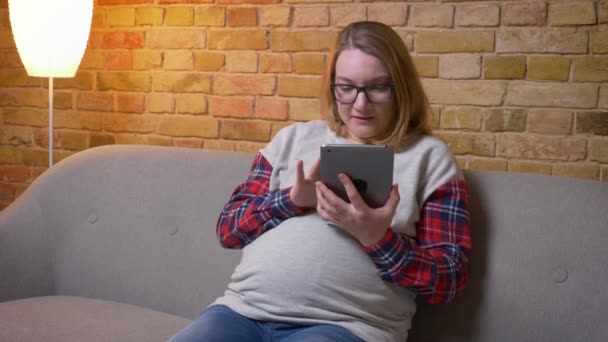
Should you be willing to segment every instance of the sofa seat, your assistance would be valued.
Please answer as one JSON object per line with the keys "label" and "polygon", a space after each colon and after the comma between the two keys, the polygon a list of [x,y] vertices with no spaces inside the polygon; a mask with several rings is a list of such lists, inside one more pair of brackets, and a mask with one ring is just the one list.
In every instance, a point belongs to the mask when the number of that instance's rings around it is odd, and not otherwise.
{"label": "sofa seat", "polygon": [[164,341],[188,324],[190,320],[180,317],[136,306],[109,301],[79,297],[61,296],[48,296],[31,298],[0,303],[0,341],[12,342],[41,341],[87,342],[108,341]]}

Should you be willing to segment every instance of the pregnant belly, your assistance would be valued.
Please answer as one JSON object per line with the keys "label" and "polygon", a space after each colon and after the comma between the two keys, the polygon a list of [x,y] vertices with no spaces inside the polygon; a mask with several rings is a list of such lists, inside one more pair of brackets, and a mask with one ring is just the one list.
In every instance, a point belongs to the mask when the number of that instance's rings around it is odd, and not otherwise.
{"label": "pregnant belly", "polygon": [[379,276],[376,267],[357,241],[336,227],[328,225],[316,213],[305,216],[289,219],[274,229],[265,233],[244,249],[241,263],[235,270],[229,288],[246,303],[270,313],[285,316],[320,317],[331,320],[349,319],[372,315],[391,315],[389,308],[397,305],[412,295],[391,283],[384,282]]}

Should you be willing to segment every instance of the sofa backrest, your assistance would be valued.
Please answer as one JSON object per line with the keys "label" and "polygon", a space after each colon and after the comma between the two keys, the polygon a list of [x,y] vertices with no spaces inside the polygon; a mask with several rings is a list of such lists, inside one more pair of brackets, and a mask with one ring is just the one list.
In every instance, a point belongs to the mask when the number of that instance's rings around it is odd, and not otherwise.
{"label": "sofa backrest", "polygon": [[[143,306],[186,317],[193,317],[224,291],[234,267],[240,258],[240,251],[223,249],[216,240],[215,229],[216,221],[223,206],[236,186],[245,180],[253,159],[253,154],[190,149],[144,146],[105,146],[84,151],[62,161],[39,177],[19,198],[0,215],[0,225],[7,220],[23,226],[12,230],[10,240],[0,238],[0,258],[18,254],[10,266],[0,262],[0,274],[21,274],[24,279],[7,279],[12,285],[0,281],[0,300],[50,294],[80,296],[112,300]],[[12,267],[12,271],[1,267]]]}
{"label": "sofa backrest", "polygon": [[[215,225],[219,212],[235,187],[246,178],[254,154],[149,146],[107,146],[87,150],[62,161],[41,176],[10,206],[0,213],[0,301],[38,295],[56,294],[100,298],[138,305],[192,318],[224,291],[234,267],[240,258],[240,252],[220,248],[215,235]],[[470,262],[470,278],[465,292],[452,304],[431,306],[422,303],[415,317],[409,341],[599,341],[608,335],[608,326],[603,322],[608,314],[608,297],[604,290],[608,277],[608,184],[597,182],[536,175],[465,171],[471,192],[473,251]]]}

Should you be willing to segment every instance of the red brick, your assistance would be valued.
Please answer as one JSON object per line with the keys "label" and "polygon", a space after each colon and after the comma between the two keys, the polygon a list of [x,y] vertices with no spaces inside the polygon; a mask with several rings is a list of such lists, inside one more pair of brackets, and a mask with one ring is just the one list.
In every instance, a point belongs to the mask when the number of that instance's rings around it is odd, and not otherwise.
{"label": "red brick", "polygon": [[531,109],[528,114],[528,126],[527,128],[528,132],[539,133],[549,133],[568,134],[572,132],[573,122],[572,118],[573,116],[569,110],[557,109]]}
{"label": "red brick", "polygon": [[[87,148],[88,137],[87,133],[77,131],[53,130],[53,144],[56,149],[78,150],[82,150]],[[49,130],[46,128],[35,131],[34,136],[37,146],[47,149],[49,144],[48,138]]]}
{"label": "red brick", "polygon": [[530,134],[506,134],[498,137],[498,153],[499,157],[514,158],[540,159],[571,161],[578,161],[583,160],[586,156],[586,138],[579,136],[536,135]]}
{"label": "red brick", "polygon": [[187,72],[165,72],[155,74],[152,83],[152,90],[159,92],[180,92],[184,93],[188,92],[209,93],[211,90],[211,86],[212,76],[207,74]]}
{"label": "red brick", "polygon": [[182,29],[168,30],[154,30],[147,32],[146,39],[146,44],[148,48],[157,49],[199,49],[205,46],[206,36],[205,31],[197,28],[193,29],[187,28]]}
{"label": "red brick", "polygon": [[0,165],[0,180],[4,181],[21,182],[26,182],[31,180],[31,168],[21,165]]}
{"label": "red brick", "polygon": [[224,139],[233,140],[246,140],[260,142],[269,142],[271,125],[267,122],[248,120],[222,120],[221,134],[220,137]]}
{"label": "red brick", "polygon": [[95,110],[102,111],[113,111],[113,94],[106,92],[81,92],[77,95],[76,106],[77,109]]}
{"label": "red brick", "polygon": [[[111,72],[99,72],[97,75],[97,89],[102,91],[107,90],[132,91],[143,91],[145,92],[150,90],[151,86],[150,74],[146,72],[126,72],[118,71],[114,72],[110,71]],[[163,75],[164,73],[159,74]]]}
{"label": "red brick", "polygon": [[195,70],[200,71],[218,71],[224,66],[225,62],[225,58],[224,54],[211,52],[201,51],[203,52],[194,52],[194,66]]}
{"label": "red brick", "polygon": [[154,135],[156,136],[146,136],[146,143],[147,145],[166,146],[172,146],[172,138],[168,137],[160,136]]}
{"label": "red brick", "polygon": [[[38,129],[34,130],[33,135],[33,140],[36,146],[48,149],[49,143],[49,132],[48,128],[41,128],[43,129]],[[60,144],[58,141],[58,137],[59,137],[57,130],[54,130],[53,135],[53,144],[54,148],[59,148]]]}
{"label": "red brick", "polygon": [[599,135],[608,136],[608,112],[579,112],[576,116],[576,132],[578,133]]}
{"label": "red brick", "polygon": [[330,23],[335,27],[343,27],[353,22],[365,20],[366,18],[366,6],[358,4],[343,4],[332,6],[330,12]]}
{"label": "red brick", "polygon": [[277,4],[281,2],[281,0],[218,0],[219,5],[220,4]]}
{"label": "red brick", "polygon": [[277,73],[290,72],[292,69],[291,62],[291,58],[289,54],[285,53],[268,53],[260,55],[260,71],[263,73]]}
{"label": "red brick", "polygon": [[22,163],[22,157],[20,149],[10,146],[0,146],[0,160],[2,163],[9,164],[18,164]]}
{"label": "red brick", "polygon": [[116,96],[116,111],[122,112],[143,113],[145,110],[145,96],[141,94],[117,93]]}
{"label": "red brick", "polygon": [[546,7],[545,3],[522,3],[514,3],[512,4],[508,3],[503,6],[503,24],[509,26],[541,26],[545,25],[547,20]]}
{"label": "red brick", "polygon": [[414,26],[425,27],[453,27],[454,7],[450,5],[442,5],[438,4],[436,5],[418,5],[412,6],[412,21]]}
{"label": "red brick", "polygon": [[325,26],[329,26],[329,8],[326,6],[305,6],[300,7],[296,7],[294,11],[293,18],[293,26],[298,27]]}
{"label": "red brick", "polygon": [[[67,89],[92,90],[94,81],[94,72],[78,71],[74,77],[70,78],[59,78],[55,79],[54,84],[54,89]],[[43,80],[43,85],[45,88],[48,87],[48,81],[45,77]]]}
{"label": "red brick", "polygon": [[259,76],[218,75],[214,78],[213,87],[213,93],[221,95],[272,95],[275,89],[276,84],[276,80],[274,76],[259,75]]}
{"label": "red brick", "polygon": [[225,31],[208,31],[208,40],[207,45],[208,49],[235,50],[264,50],[268,48],[267,36],[267,31],[247,30],[237,30]]}
{"label": "red brick", "polygon": [[456,7],[455,21],[458,26],[472,27],[481,26],[498,26],[500,21],[500,5],[490,4],[472,4],[470,5],[465,5]]}
{"label": "red brick", "polygon": [[103,34],[101,46],[104,48],[112,49],[113,48],[124,48],[128,49],[135,48],[144,48],[144,32],[134,32],[136,31],[124,32],[118,31],[116,32],[107,32]]}
{"label": "red brick", "polygon": [[209,3],[213,3],[213,0],[160,0],[159,4],[194,4]]}
{"label": "red brick", "polygon": [[590,160],[594,161],[598,161],[602,163],[608,163],[608,139],[598,138],[592,138],[589,142],[589,156]]}
{"label": "red brick", "polygon": [[335,32],[319,31],[305,31],[293,32],[273,31],[271,37],[271,41],[270,45],[272,50],[275,52],[284,51],[324,51],[330,49],[335,39]]}
{"label": "red brick", "polygon": [[234,27],[251,26],[257,26],[257,9],[252,7],[247,7],[243,8],[237,7],[239,8],[228,8],[228,26]]}
{"label": "red brick", "polygon": [[263,119],[278,120],[286,120],[288,115],[287,110],[287,102],[286,100],[271,98],[257,98],[255,105],[255,118]]}
{"label": "red brick", "polygon": [[467,133],[449,133],[445,131],[436,131],[437,136],[446,142],[454,154],[461,155],[471,154],[478,156],[494,157],[496,147],[495,136],[492,134],[479,134],[475,133],[471,134]]}
{"label": "red brick", "polygon": [[507,171],[507,161],[503,159],[485,158],[473,158],[469,160],[468,169],[473,170],[496,171]]}
{"label": "red brick", "polygon": [[172,139],[173,146],[189,148],[201,148],[203,143],[203,140],[199,138],[176,138]]}
{"label": "red brick", "polygon": [[15,187],[11,184],[4,183],[0,183],[0,201],[10,201],[14,200],[15,196]]}
{"label": "red brick", "polygon": [[229,97],[208,97],[209,105],[209,112],[212,116],[221,117],[226,117],[249,118],[253,115],[253,105],[254,101],[253,98]]}
{"label": "red brick", "polygon": [[107,13],[106,9],[101,7],[96,6],[93,8],[93,12],[91,22],[91,28],[95,29],[96,28],[102,28],[106,27],[107,23]]}
{"label": "red brick", "polygon": [[582,25],[592,25],[596,24],[596,11],[594,3],[591,1],[581,1],[575,2],[570,1],[566,2],[554,2],[549,5],[548,16],[549,26],[555,26]]}
{"label": "red brick", "polygon": [[408,13],[408,8],[406,3],[398,3],[392,4],[380,3],[378,4],[371,4],[367,6],[368,20],[376,21],[380,21],[388,25],[395,26],[402,26],[406,24]]}
{"label": "red brick", "polygon": [[103,122],[102,123],[103,130],[108,131],[116,132],[147,133],[151,133],[155,131],[159,124],[159,120],[161,116],[144,114],[144,115],[123,114],[109,113],[105,113],[102,118]]}
{"label": "red brick", "polygon": [[89,138],[89,147],[94,147],[106,145],[111,145],[116,143],[116,139],[114,135],[100,134],[91,134]]}
{"label": "red brick", "polygon": [[552,175],[556,176],[577,178],[584,179],[599,180],[600,170],[597,164],[578,163],[559,163],[553,164],[552,169]]}
{"label": "red brick", "polygon": [[193,26],[194,22],[194,11],[192,7],[188,6],[174,6],[165,8],[164,21],[164,26]]}
{"label": "red brick", "polygon": [[154,3],[154,0],[99,0],[98,3],[100,5],[118,5],[137,4],[150,4]]}
{"label": "red brick", "polygon": [[215,6],[200,6],[195,9],[195,25],[200,26],[225,26],[225,14],[226,10],[225,7]]}
{"label": "red brick", "polygon": [[117,70],[127,70],[132,68],[132,63],[131,56],[130,52],[124,51],[108,51],[106,55],[106,65],[108,69]]}
{"label": "red brick", "polygon": [[608,23],[608,0],[601,0],[599,4],[598,13],[598,21],[601,25],[602,24]]}
{"label": "red brick", "polygon": [[163,116],[158,125],[157,133],[164,135],[175,137],[215,138],[218,138],[219,120],[206,116],[180,115],[173,115],[171,116]]}
{"label": "red brick", "polygon": [[[19,183],[15,183],[17,184],[13,184],[15,188],[16,192],[15,196],[18,197],[28,188],[29,184]],[[38,177],[38,175],[45,171],[48,168],[44,167],[40,168],[34,167],[32,169],[33,177],[34,179]]]}
{"label": "red brick", "polygon": [[33,128],[28,126],[9,126],[5,125],[4,127],[0,128],[0,144],[5,145],[19,146],[20,145],[27,145],[31,143],[31,139]]}
{"label": "red brick", "polygon": [[291,76],[279,76],[278,87],[278,94],[282,96],[291,97],[308,97],[315,98],[319,96],[321,89],[321,77]]}
{"label": "red brick", "polygon": [[86,50],[88,51],[91,49],[99,49],[103,48],[104,34],[106,33],[101,32],[97,32],[91,31],[93,32],[90,32]]}

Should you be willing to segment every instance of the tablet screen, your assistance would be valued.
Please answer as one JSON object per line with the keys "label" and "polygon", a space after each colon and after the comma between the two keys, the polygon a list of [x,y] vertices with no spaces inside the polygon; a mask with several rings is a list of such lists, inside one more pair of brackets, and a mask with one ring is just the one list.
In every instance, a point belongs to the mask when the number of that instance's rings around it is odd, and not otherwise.
{"label": "tablet screen", "polygon": [[321,181],[345,201],[350,202],[343,185],[338,178],[339,173],[348,174],[355,186],[368,206],[375,208],[383,206],[390,195],[393,179],[394,152],[391,146],[387,145],[338,144],[326,144],[321,147],[321,163],[320,167]]}

